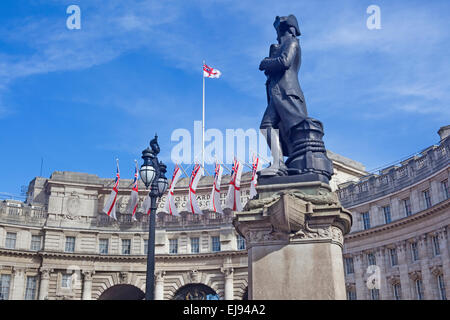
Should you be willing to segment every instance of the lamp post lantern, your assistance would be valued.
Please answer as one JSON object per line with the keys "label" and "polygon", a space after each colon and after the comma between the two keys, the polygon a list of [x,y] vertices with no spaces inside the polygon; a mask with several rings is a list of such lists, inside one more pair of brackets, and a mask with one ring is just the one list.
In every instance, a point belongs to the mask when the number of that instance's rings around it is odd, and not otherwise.
{"label": "lamp post lantern", "polygon": [[147,256],[146,288],[145,295],[145,300],[154,300],[154,284],[155,262],[155,234],[157,199],[163,195],[167,189],[168,185],[167,179],[165,176],[167,166],[161,162],[159,162],[157,156],[160,150],[157,140],[157,134],[150,142],[151,149],[147,147],[142,153],[142,158],[144,161],[140,169],[140,176],[147,189],[150,187],[149,196],[151,200],[149,226],[149,232]]}

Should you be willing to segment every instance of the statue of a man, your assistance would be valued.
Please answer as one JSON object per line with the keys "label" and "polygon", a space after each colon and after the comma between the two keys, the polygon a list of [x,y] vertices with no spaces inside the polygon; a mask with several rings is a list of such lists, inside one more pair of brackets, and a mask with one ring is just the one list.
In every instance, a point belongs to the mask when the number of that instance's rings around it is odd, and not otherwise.
{"label": "statue of a man", "polygon": [[301,35],[296,17],[292,15],[281,17],[277,16],[274,23],[277,34],[277,38],[278,44],[272,44],[270,48],[270,55],[261,61],[259,68],[266,74],[267,78],[266,86],[267,90],[268,105],[261,123],[260,128],[267,141],[273,157],[273,162],[271,166],[261,171],[260,176],[266,176],[287,175],[287,168],[283,160],[283,156],[289,156],[290,152],[290,130],[307,118],[307,110],[303,93],[299,84],[298,78],[298,74],[301,63],[301,49],[297,37]]}

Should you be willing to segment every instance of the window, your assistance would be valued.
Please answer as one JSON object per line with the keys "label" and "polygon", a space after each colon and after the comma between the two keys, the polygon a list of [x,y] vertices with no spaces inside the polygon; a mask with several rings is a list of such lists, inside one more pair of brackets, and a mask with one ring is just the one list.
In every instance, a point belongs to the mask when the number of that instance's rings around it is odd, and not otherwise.
{"label": "window", "polygon": [[383,208],[384,217],[385,219],[385,223],[387,224],[391,222],[391,217],[390,206],[386,206],[384,207]]}
{"label": "window", "polygon": [[199,239],[197,236],[196,238],[192,238],[190,239],[191,241],[191,253],[199,253]]}
{"label": "window", "polygon": [[429,190],[425,190],[424,192],[423,190],[424,201],[425,199],[425,205],[427,209],[431,207],[431,201],[430,194]]}
{"label": "window", "polygon": [[125,255],[130,255],[131,253],[131,239],[122,239],[122,254]]}
{"label": "window", "polygon": [[379,300],[379,289],[369,289],[371,300]]}
{"label": "window", "polygon": [[370,266],[371,265],[376,265],[376,258],[374,254],[372,253],[368,253],[370,254],[367,254],[368,265]]}
{"label": "window", "polygon": [[178,252],[178,239],[169,239],[169,253],[172,254],[177,254]]}
{"label": "window", "polygon": [[15,233],[7,232],[6,236],[5,247],[9,249],[15,249],[16,244],[16,240],[17,234]]}
{"label": "window", "polygon": [[8,275],[2,274],[4,275],[0,275],[0,300],[8,300],[9,298],[9,293],[10,287],[11,277],[8,273]]}
{"label": "window", "polygon": [[68,274],[63,274],[61,280],[61,288],[70,289],[71,287],[71,285],[72,275]]}
{"label": "window", "polygon": [[396,283],[392,285],[394,299],[397,300],[401,300],[401,287],[400,283]]}
{"label": "window", "polygon": [[449,198],[448,183],[448,180],[445,180],[441,182],[441,186],[443,193],[444,197],[444,201],[445,200]]}
{"label": "window", "polygon": [[109,244],[109,240],[107,239],[99,239],[99,253],[102,254],[108,254]]}
{"label": "window", "polygon": [[212,242],[212,250],[213,252],[217,252],[221,250],[220,237],[218,236],[214,236],[211,238]]}
{"label": "window", "polygon": [[412,213],[411,209],[411,205],[410,198],[407,198],[403,200],[403,205],[405,210],[405,214],[407,217],[411,215]]}
{"label": "window", "polygon": [[412,244],[411,242],[411,250],[412,260],[415,261],[419,260],[419,256],[418,251],[417,242],[413,242]]}
{"label": "window", "polygon": [[439,240],[438,236],[433,236],[432,238],[433,250],[433,254],[434,256],[438,256],[440,255],[440,251]]}
{"label": "window", "polygon": [[352,274],[354,273],[354,269],[353,258],[347,258],[343,259],[345,260],[345,268],[346,274]]}
{"label": "window", "polygon": [[415,282],[416,296],[418,300],[423,300],[424,297],[423,288],[422,280],[421,279],[417,279]]}
{"label": "window", "polygon": [[347,293],[347,300],[355,300],[357,299],[356,295],[356,291],[354,290],[348,290]]}
{"label": "window", "polygon": [[32,235],[31,244],[30,249],[34,251],[38,251],[41,250],[41,246],[42,240],[41,242],[42,237],[39,235]]}
{"label": "window", "polygon": [[75,250],[75,237],[66,237],[65,250],[65,252],[74,252]]}
{"label": "window", "polygon": [[370,228],[370,217],[369,212],[366,212],[362,214],[363,220],[364,231],[365,230],[366,230]]}
{"label": "window", "polygon": [[391,266],[395,266],[398,265],[398,259],[397,252],[395,248],[390,248],[392,249],[389,249],[390,258],[391,264]]}
{"label": "window", "polygon": [[237,235],[237,249],[240,250],[245,250],[246,248],[245,238],[243,236],[239,235]]}
{"label": "window", "polygon": [[437,276],[437,280],[439,296],[441,300],[446,300],[446,293],[444,281],[442,274],[441,274]]}
{"label": "window", "polygon": [[144,254],[147,255],[148,253],[148,239],[144,239]]}
{"label": "window", "polygon": [[35,300],[36,298],[37,279],[37,277],[35,276],[28,276],[27,279],[26,283],[25,300]]}

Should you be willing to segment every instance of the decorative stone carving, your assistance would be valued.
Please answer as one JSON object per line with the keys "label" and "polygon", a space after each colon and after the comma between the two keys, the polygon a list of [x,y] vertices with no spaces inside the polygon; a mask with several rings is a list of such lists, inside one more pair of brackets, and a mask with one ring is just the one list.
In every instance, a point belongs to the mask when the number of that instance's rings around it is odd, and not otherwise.
{"label": "decorative stone carving", "polygon": [[220,269],[221,271],[225,276],[225,278],[232,277],[233,275],[234,269],[231,267],[223,267]]}
{"label": "decorative stone carving", "polygon": [[121,284],[128,284],[129,280],[129,273],[127,272],[120,272],[119,275],[119,280]]}
{"label": "decorative stone carving", "polygon": [[419,271],[414,271],[409,273],[409,277],[414,281],[419,280],[417,279],[421,279],[421,272]]}
{"label": "decorative stone carving", "polygon": [[95,273],[95,271],[89,270],[83,270],[82,273],[85,281],[92,281],[93,276]]}
{"label": "decorative stone carving", "polygon": [[348,283],[348,282],[344,285],[346,286],[346,290],[349,291],[353,290],[355,287],[355,283]]}
{"label": "decorative stone carving", "polygon": [[388,283],[392,285],[396,284],[400,284],[400,276],[398,275],[392,275],[387,278]]}
{"label": "decorative stone carving", "polygon": [[[237,229],[246,239],[249,248],[255,245],[289,244],[290,242],[313,241],[331,241],[343,246],[344,234],[350,232],[351,222],[351,214],[340,206],[337,196],[319,183],[313,184],[290,184],[287,189],[281,190],[282,186],[261,186],[264,190],[260,199],[250,200],[245,207],[243,212],[238,213],[233,223]],[[299,189],[293,189],[296,185]]]}
{"label": "decorative stone carving", "polygon": [[343,246],[343,235],[341,229],[337,228],[338,227],[331,226],[320,228],[315,229],[311,228],[307,225],[305,225],[305,229],[301,230],[290,236],[291,239],[316,239],[331,240],[339,243]]}
{"label": "decorative stone carving", "polygon": [[432,275],[436,277],[442,274],[443,273],[442,270],[442,266],[432,266],[431,268],[430,266],[430,271]]}
{"label": "decorative stone carving", "polygon": [[189,272],[189,278],[191,283],[200,283],[201,275],[198,271],[197,269],[194,269]]}
{"label": "decorative stone carving", "polygon": [[45,279],[46,280],[50,279],[50,273],[51,273],[55,270],[46,268],[42,268],[40,269],[41,275],[41,279]]}
{"label": "decorative stone carving", "polygon": [[71,215],[75,215],[78,213],[80,206],[80,200],[78,195],[76,192],[72,192],[67,201],[67,212]]}
{"label": "decorative stone carving", "polygon": [[160,271],[156,271],[155,274],[155,281],[163,281],[164,279],[164,277],[166,273],[166,271],[158,270]]}

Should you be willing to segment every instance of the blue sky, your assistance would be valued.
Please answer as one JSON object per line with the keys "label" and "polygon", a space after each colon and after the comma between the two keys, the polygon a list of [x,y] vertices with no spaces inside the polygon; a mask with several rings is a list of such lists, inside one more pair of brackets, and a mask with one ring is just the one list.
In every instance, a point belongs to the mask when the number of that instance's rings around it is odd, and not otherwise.
{"label": "blue sky", "polygon": [[[138,159],[155,132],[159,134],[163,160],[168,164],[174,142],[169,141],[172,131],[178,128],[193,129],[193,120],[201,120],[202,89],[201,64],[203,59],[222,72],[222,79],[207,80],[206,123],[208,128],[257,128],[266,106],[265,77],[258,69],[259,61],[267,55],[269,46],[277,40],[272,24],[276,15],[295,14],[299,20],[303,61],[299,76],[310,115],[324,122],[326,148],[363,163],[369,170],[402,158],[438,142],[437,129],[450,123],[449,1],[358,0],[336,1],[231,1],[195,0],[183,1],[45,0],[2,0],[0,6],[0,192],[16,193],[39,173],[43,157],[43,176],[48,177],[55,170],[93,173],[103,177],[114,177],[115,156],[120,158],[122,177],[131,178],[133,174],[133,160]],[[71,3],[81,7],[81,30],[68,30],[66,9]],[[381,30],[368,30],[366,8],[373,3],[381,8]]]}

